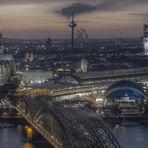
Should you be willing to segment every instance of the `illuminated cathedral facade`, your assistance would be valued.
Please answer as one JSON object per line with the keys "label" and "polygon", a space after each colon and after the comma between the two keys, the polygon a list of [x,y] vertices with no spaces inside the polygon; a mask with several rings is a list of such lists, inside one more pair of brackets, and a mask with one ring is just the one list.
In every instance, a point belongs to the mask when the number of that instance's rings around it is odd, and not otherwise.
{"label": "illuminated cathedral facade", "polygon": [[13,75],[14,77],[15,73],[15,65],[14,60],[12,56],[13,55],[8,54],[4,54],[4,47],[3,43],[2,34],[0,34],[0,85],[6,84],[10,82]]}

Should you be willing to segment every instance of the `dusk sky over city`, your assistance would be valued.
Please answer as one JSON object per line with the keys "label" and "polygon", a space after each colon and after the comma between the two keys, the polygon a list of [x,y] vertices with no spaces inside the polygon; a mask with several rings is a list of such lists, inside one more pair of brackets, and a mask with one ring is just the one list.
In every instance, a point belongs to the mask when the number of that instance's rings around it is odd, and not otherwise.
{"label": "dusk sky over city", "polygon": [[84,28],[88,31],[89,38],[99,38],[134,37],[142,37],[143,23],[147,20],[148,16],[148,0],[124,0],[126,1],[120,0],[0,0],[0,29],[4,34],[5,37],[16,38],[45,38],[49,37],[54,38],[70,38],[70,30],[68,27],[68,23],[70,20],[71,13],[73,10],[76,16],[75,19],[78,25],[77,28]]}

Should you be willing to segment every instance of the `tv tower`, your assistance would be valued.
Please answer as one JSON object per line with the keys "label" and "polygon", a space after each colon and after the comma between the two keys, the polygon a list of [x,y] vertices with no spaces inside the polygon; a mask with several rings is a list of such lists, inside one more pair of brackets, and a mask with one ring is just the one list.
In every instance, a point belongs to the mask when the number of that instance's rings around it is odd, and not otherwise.
{"label": "tv tower", "polygon": [[69,22],[69,26],[72,30],[72,35],[71,42],[72,50],[74,46],[74,29],[77,25],[75,21],[74,20],[74,13],[72,11],[72,18],[70,24]]}

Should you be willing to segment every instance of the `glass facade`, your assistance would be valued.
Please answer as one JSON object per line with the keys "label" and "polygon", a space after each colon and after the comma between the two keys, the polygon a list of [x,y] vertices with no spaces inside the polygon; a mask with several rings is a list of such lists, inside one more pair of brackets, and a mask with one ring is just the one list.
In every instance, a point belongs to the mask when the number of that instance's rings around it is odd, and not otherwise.
{"label": "glass facade", "polygon": [[145,55],[148,55],[148,23],[144,24],[144,49]]}

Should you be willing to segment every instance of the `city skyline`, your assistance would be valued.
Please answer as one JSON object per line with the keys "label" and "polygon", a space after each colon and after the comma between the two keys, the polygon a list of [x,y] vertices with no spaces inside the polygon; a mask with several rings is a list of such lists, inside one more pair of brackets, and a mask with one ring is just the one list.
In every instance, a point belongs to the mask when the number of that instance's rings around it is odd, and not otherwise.
{"label": "city skyline", "polygon": [[80,28],[85,28],[87,31],[90,38],[105,38],[128,37],[142,37],[143,33],[143,23],[147,20],[148,16],[148,9],[147,11],[148,1],[146,0],[128,0],[124,1],[120,0],[64,0],[24,0],[26,1],[20,0],[6,0],[4,1],[0,0],[0,31],[4,32],[4,37],[17,38],[45,38],[49,37],[54,38],[70,38],[70,30],[68,24],[70,20],[71,13],[73,10],[76,16],[76,20],[78,25],[77,29]]}

